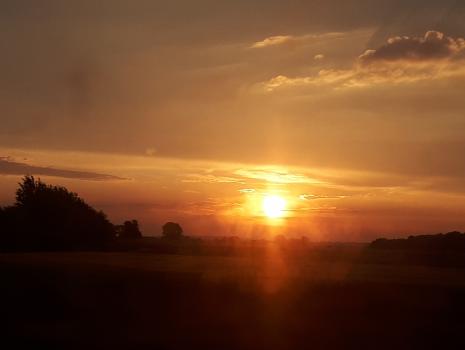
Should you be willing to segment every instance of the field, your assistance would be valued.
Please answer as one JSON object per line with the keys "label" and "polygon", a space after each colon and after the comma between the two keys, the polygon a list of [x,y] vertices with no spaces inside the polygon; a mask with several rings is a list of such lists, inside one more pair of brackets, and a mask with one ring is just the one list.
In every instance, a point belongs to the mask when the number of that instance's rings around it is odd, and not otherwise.
{"label": "field", "polygon": [[415,265],[375,264],[359,261],[356,254],[363,248],[348,246],[314,247],[305,252],[284,251],[277,244],[267,244],[256,254],[253,250],[227,256],[158,254],[147,252],[90,253],[26,253],[0,254],[0,271],[2,278],[0,302],[4,324],[1,329],[3,342],[31,348],[81,348],[224,349],[238,349],[375,348],[398,349],[421,348],[457,348],[465,343],[465,269]]}

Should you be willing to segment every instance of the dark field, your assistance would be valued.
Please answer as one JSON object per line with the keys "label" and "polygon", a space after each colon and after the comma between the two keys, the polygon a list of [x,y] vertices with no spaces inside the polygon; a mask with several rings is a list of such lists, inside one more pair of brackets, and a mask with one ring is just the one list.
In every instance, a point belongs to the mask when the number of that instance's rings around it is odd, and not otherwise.
{"label": "dark field", "polygon": [[363,246],[343,246],[315,247],[293,254],[291,249],[284,252],[277,244],[266,244],[258,253],[252,249],[231,256],[157,254],[146,252],[96,253],[20,253],[0,255],[0,271],[2,278],[0,293],[2,321],[1,333],[4,349],[20,348],[91,348],[110,349],[133,348],[172,349],[382,349],[461,348],[465,343],[465,268],[373,263],[362,262],[358,258]]}

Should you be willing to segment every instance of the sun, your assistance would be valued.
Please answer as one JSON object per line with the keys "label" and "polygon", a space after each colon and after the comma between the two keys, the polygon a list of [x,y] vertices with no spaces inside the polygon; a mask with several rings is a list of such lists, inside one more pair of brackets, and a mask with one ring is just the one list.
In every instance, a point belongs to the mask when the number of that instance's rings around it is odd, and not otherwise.
{"label": "sun", "polygon": [[282,198],[278,196],[272,195],[268,195],[270,196],[265,196],[263,202],[263,211],[268,218],[279,218],[283,216],[284,214],[284,210],[286,206],[286,201]]}

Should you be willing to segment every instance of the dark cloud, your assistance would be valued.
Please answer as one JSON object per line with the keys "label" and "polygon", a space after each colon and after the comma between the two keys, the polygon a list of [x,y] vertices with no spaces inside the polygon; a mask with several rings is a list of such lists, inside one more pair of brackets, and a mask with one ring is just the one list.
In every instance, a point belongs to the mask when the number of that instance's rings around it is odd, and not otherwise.
{"label": "dark cloud", "polygon": [[117,180],[126,180],[123,178],[111,175],[80,171],[67,170],[48,167],[35,166],[13,161],[10,157],[0,157],[0,175],[24,175],[28,174],[33,175],[39,175],[86,180],[102,181]]}
{"label": "dark cloud", "polygon": [[424,61],[454,58],[465,50],[465,40],[462,38],[454,38],[447,36],[443,33],[436,31],[429,31],[422,37],[399,36],[390,38],[386,44],[375,50],[367,50],[364,54],[360,56],[360,61],[364,63],[372,63],[382,61],[397,61],[401,60],[414,61]]}

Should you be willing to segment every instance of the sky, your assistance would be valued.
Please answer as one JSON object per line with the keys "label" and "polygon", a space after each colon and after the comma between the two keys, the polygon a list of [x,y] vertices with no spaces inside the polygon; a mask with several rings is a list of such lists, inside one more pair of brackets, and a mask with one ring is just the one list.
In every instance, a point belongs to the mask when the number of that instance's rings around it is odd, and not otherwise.
{"label": "sky", "polygon": [[[366,241],[378,237],[465,230],[465,114],[465,4],[459,1],[401,0],[285,0],[197,0],[147,1],[0,0],[0,206],[14,202],[14,191],[22,175],[33,174],[47,182],[68,187],[118,223],[128,219],[138,219],[145,234],[160,234],[163,222],[178,221],[188,234],[249,237],[306,236],[315,241]],[[267,196],[278,196],[287,202],[282,218],[272,220],[264,215],[262,203]]]}

